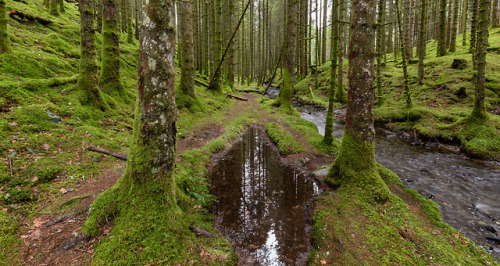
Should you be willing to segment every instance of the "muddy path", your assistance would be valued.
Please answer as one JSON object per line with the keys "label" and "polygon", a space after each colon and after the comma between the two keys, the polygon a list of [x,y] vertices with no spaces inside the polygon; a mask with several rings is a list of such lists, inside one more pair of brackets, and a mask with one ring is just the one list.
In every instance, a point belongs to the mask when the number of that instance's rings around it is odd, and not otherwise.
{"label": "muddy path", "polygon": [[[117,161],[100,174],[80,183],[73,189],[61,192],[58,196],[45,200],[36,211],[36,216],[22,219],[18,237],[23,241],[17,263],[29,265],[88,265],[91,261],[95,245],[110,232],[112,228],[103,228],[103,235],[96,239],[85,239],[82,234],[81,229],[86,217],[90,205],[98,195],[112,186],[120,178],[124,171],[126,163],[113,158],[108,159]],[[257,123],[264,125],[269,122],[277,122],[290,132],[297,139],[304,144],[306,152],[299,155],[291,155],[284,159],[290,163],[301,157],[306,157],[310,162],[303,166],[305,171],[312,171],[318,166],[333,161],[333,157],[329,158],[314,153],[314,148],[299,134],[262,109],[256,101],[258,96],[251,94],[242,94],[243,97],[248,98],[247,102],[231,100],[231,107],[224,111],[222,121],[229,121],[245,113],[256,112],[255,116]],[[178,154],[185,150],[201,147],[211,140],[221,136],[224,132],[224,123],[207,120],[193,127],[190,131],[185,133],[183,138],[178,138],[177,149]]]}

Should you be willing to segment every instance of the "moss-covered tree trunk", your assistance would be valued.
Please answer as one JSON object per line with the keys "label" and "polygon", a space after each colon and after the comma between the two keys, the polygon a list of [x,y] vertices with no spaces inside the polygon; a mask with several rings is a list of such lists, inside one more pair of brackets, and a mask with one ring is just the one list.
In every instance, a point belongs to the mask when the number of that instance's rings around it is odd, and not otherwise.
{"label": "moss-covered tree trunk", "polygon": [[[215,0],[215,25],[214,36],[215,40],[214,45],[214,64],[217,65],[222,56],[222,29],[224,24],[222,22],[222,0]],[[213,82],[208,89],[217,92],[222,92],[222,76],[221,71],[212,72],[214,76],[213,78]]]}
{"label": "moss-covered tree trunk", "polygon": [[131,0],[126,0],[127,8],[126,8],[128,16],[127,14],[127,42],[131,44],[135,43],[134,42],[134,37],[132,23],[132,5],[130,1]]}
{"label": "moss-covered tree trunk", "polygon": [[384,7],[386,4],[385,0],[378,0],[378,5],[377,28],[377,34],[376,49],[377,53],[376,60],[377,64],[376,65],[376,72],[377,104],[380,105],[383,103],[382,80],[381,74],[383,50],[383,30],[384,30],[383,25],[384,21],[383,21],[385,9]]}
{"label": "moss-covered tree trunk", "polygon": [[395,0],[396,2],[396,13],[398,24],[399,45],[402,52],[401,52],[402,63],[403,73],[403,80],[404,90],[406,101],[406,107],[409,108],[413,105],[412,104],[411,95],[409,85],[409,79],[407,67],[407,62],[406,53],[403,52],[404,50],[405,44],[403,38],[402,26],[401,13],[399,6],[399,0]]}
{"label": "moss-covered tree trunk", "polygon": [[456,41],[458,26],[458,22],[459,4],[459,0],[454,0],[453,9],[453,21],[451,29],[450,43],[450,47],[449,51],[451,52],[455,52],[456,50]]}
{"label": "moss-covered tree trunk", "polygon": [[183,94],[193,98],[195,97],[194,86],[194,52],[193,41],[192,6],[192,1],[190,0],[178,1],[178,11],[180,23],[179,31],[180,41],[181,63],[180,61],[181,73],[181,77],[180,88]]}
{"label": "moss-covered tree trunk", "polygon": [[135,5],[135,30],[134,34],[136,39],[139,40],[139,15],[141,12],[141,6],[140,0],[136,0],[134,1]]}
{"label": "moss-covered tree trunk", "polygon": [[463,31],[462,40],[462,46],[466,46],[467,28],[468,13],[468,9],[469,5],[468,6],[469,0],[463,0],[463,8],[462,15],[463,13],[462,20],[462,28],[463,26],[462,33]]}
{"label": "moss-covered tree trunk", "polygon": [[[339,43],[338,62],[337,85],[335,98],[337,102],[344,103],[345,101],[344,90],[343,77],[344,63],[343,65],[344,60],[345,48],[345,40],[346,32],[345,27],[343,23],[338,23],[339,31],[339,36],[340,38]],[[340,0],[339,5],[339,20],[343,21],[345,18],[346,7],[345,9],[346,1],[344,0]]]}
{"label": "moss-covered tree trunk", "polygon": [[104,111],[108,107],[101,95],[98,84],[99,84],[99,80],[98,65],[96,55],[95,35],[93,13],[92,0],[80,0],[80,19],[81,23],[80,27],[81,31],[81,51],[79,75],[77,85],[81,93],[80,102],[84,105],[90,105],[95,107]]}
{"label": "moss-covered tree trunk", "polygon": [[120,78],[120,54],[119,41],[120,37],[119,20],[119,15],[117,3],[118,0],[103,0],[103,14],[102,37],[101,71],[101,75],[100,86],[103,91],[111,95],[120,95],[125,100],[129,100]]}
{"label": "moss-covered tree trunk", "polygon": [[477,19],[478,14],[478,10],[479,0],[470,0],[470,10],[472,13],[471,21],[470,40],[469,49],[469,53],[472,53],[472,55],[474,66],[476,65],[475,62],[476,39],[476,35],[478,24],[478,17]]}
{"label": "moss-covered tree trunk", "polygon": [[327,39],[327,18],[328,2],[325,0],[323,0],[323,16],[322,31],[321,38],[322,36],[321,62],[322,64],[326,62]]}
{"label": "moss-covered tree trunk", "polygon": [[420,23],[418,51],[419,60],[418,67],[417,83],[421,84],[424,77],[424,60],[426,52],[425,53],[426,47],[426,38],[427,8],[427,0],[421,0],[420,19]]}
{"label": "moss-covered tree trunk", "polygon": [[488,30],[490,23],[490,12],[491,0],[480,0],[480,8],[478,29],[477,40],[477,46],[476,55],[477,65],[476,86],[475,99],[472,112],[471,117],[478,119],[486,119],[488,118],[485,106],[485,81],[486,59],[488,43]]}
{"label": "moss-covered tree trunk", "polygon": [[50,1],[49,12],[51,15],[55,16],[59,16],[59,0],[48,0]]}
{"label": "moss-covered tree trunk", "polygon": [[291,104],[294,86],[295,66],[295,59],[296,31],[296,12],[297,0],[288,0],[287,11],[286,31],[286,35],[285,42],[286,42],[284,58],[286,66],[283,70],[283,85],[279,92],[279,94],[274,104],[282,107],[290,110],[293,108]]}
{"label": "moss-covered tree trunk", "polygon": [[[235,46],[235,40],[233,40],[231,45],[229,46],[228,57],[227,64],[228,62],[228,68],[226,74],[226,85],[230,87],[232,91],[234,88],[234,69],[236,53]],[[235,4],[235,0],[228,0],[228,15],[227,13],[228,21],[228,39],[232,37],[231,36],[233,30],[236,25]]]}
{"label": "moss-covered tree trunk", "polygon": [[103,6],[103,0],[97,0],[96,11],[96,19],[97,23],[96,30],[97,32],[101,33],[102,29],[102,24]]}
{"label": "moss-covered tree trunk", "polygon": [[404,31],[399,33],[403,33],[404,41],[405,46],[402,49],[406,55],[406,59],[408,60],[412,60],[413,56],[413,49],[411,43],[412,30],[411,25],[412,20],[411,17],[411,0],[403,0],[404,10],[404,22],[402,25],[404,29]]}
{"label": "moss-covered tree trunk", "polygon": [[6,5],[6,1],[4,0],[0,0],[0,54],[10,52],[10,40],[7,29],[8,21],[7,15],[5,7]]}
{"label": "moss-covered tree trunk", "polygon": [[452,16],[453,12],[452,12],[454,4],[454,0],[449,0],[447,7],[448,12],[447,13],[446,33],[446,45],[447,49],[449,49],[451,41],[451,36],[452,20]]}
{"label": "moss-covered tree trunk", "polygon": [[492,19],[491,23],[493,28],[500,27],[500,7],[499,2],[498,0],[494,0],[493,2],[492,11]]}
{"label": "moss-covered tree trunk", "polygon": [[335,97],[336,80],[337,68],[338,46],[339,36],[337,19],[338,21],[338,0],[333,0],[332,12],[331,16],[332,20],[332,24],[331,39],[332,40],[331,47],[332,54],[331,57],[331,72],[329,84],[330,86],[329,90],[328,107],[327,111],[325,129],[323,142],[328,145],[331,145],[333,141],[333,124],[334,120],[333,111],[334,107],[333,105]]}
{"label": "moss-covered tree trunk", "polygon": [[440,0],[439,21],[438,43],[437,52],[437,57],[447,55],[446,42],[446,0]]}
{"label": "moss-covered tree trunk", "polygon": [[59,9],[60,13],[64,13],[65,11],[64,0],[59,0]]}
{"label": "moss-covered tree trunk", "polygon": [[351,28],[349,51],[349,86],[345,126],[341,149],[329,176],[338,177],[337,183],[347,189],[359,191],[371,202],[383,202],[390,198],[390,192],[378,174],[376,164],[374,150],[374,136],[375,136],[373,111],[375,102],[374,95],[374,74],[376,14],[376,0],[353,0],[351,12]]}

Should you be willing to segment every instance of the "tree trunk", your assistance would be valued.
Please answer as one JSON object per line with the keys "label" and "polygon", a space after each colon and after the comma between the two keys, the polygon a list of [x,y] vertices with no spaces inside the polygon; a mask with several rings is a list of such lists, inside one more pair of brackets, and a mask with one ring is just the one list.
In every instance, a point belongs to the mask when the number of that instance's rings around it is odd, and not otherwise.
{"label": "tree trunk", "polygon": [[284,58],[287,66],[283,70],[283,85],[279,92],[279,94],[274,105],[282,107],[286,110],[290,112],[293,108],[291,104],[292,97],[294,88],[295,64],[295,54],[294,56],[296,41],[296,20],[297,0],[288,0],[287,11],[287,19],[286,30],[287,34],[285,39],[286,45]]}
{"label": "tree trunk", "polygon": [[[343,70],[343,65],[345,49],[345,41],[346,32],[345,27],[343,23],[339,23],[339,38],[340,36],[339,44],[340,50],[339,48],[338,59],[339,63],[338,64],[337,84],[336,95],[335,97],[337,102],[344,103],[345,101],[344,97]],[[342,22],[345,18],[345,14],[346,8],[345,9],[346,0],[340,0],[339,6],[340,10],[339,14],[339,18]]]}
{"label": "tree trunk", "polygon": [[479,0],[470,0],[470,6],[472,14],[471,23],[470,40],[469,53],[472,53],[473,63],[475,69],[476,63],[475,57],[476,43],[476,33],[478,25],[478,13],[479,7],[478,9],[479,4]]}
{"label": "tree trunk", "polygon": [[126,0],[127,22],[127,41],[128,43],[133,44],[134,42],[134,37],[132,23],[132,13],[131,4],[130,0]]}
{"label": "tree trunk", "polygon": [[180,43],[179,43],[181,55],[181,59],[180,63],[181,71],[180,88],[181,92],[187,96],[194,98],[195,97],[194,86],[194,58],[193,35],[193,27],[192,23],[193,21],[192,4],[192,0],[185,0],[179,1],[177,3],[180,25],[179,29]]}
{"label": "tree trunk", "polygon": [[406,54],[402,51],[404,51],[405,44],[403,38],[402,28],[401,21],[401,12],[399,8],[399,2],[400,1],[396,0],[396,8],[397,8],[396,12],[398,23],[399,40],[401,51],[403,74],[403,82],[406,101],[406,107],[409,108],[412,106],[412,102],[411,97],[409,86],[409,80],[407,66],[407,61]]}
{"label": "tree trunk", "polygon": [[[138,82],[138,103],[134,126],[134,134],[128,155],[127,168],[123,178],[124,183],[132,183],[142,186],[151,186],[157,183],[165,188],[167,195],[174,197],[175,191],[172,175],[175,159],[176,128],[175,124],[178,114],[175,102],[174,90],[175,86],[174,80],[175,75],[174,62],[175,43],[174,20],[174,5],[172,0],[155,0],[143,5],[141,18],[140,41],[140,50],[138,71],[139,75]],[[157,45],[161,43],[165,45]]]}
{"label": "tree trunk", "polygon": [[476,90],[475,95],[475,99],[472,112],[470,115],[470,117],[481,120],[485,120],[488,119],[488,115],[486,111],[485,104],[485,81],[486,59],[488,43],[488,30],[490,23],[490,12],[491,0],[480,0],[480,5],[479,22],[478,26],[476,58],[477,62]]}
{"label": "tree trunk", "polygon": [[500,27],[500,9],[499,2],[498,0],[494,0],[493,2],[492,13],[492,21],[491,23],[493,28]]}
{"label": "tree trunk", "polygon": [[5,0],[0,0],[0,54],[5,53],[9,53],[10,51],[10,41],[7,29],[8,21],[7,13],[5,8],[6,4]]}
{"label": "tree trunk", "polygon": [[323,20],[322,27],[322,41],[321,60],[321,61],[323,65],[326,61],[327,41],[327,11],[328,7],[327,0],[323,0]]}
{"label": "tree trunk", "polygon": [[459,0],[454,0],[453,9],[453,23],[451,29],[450,52],[455,52],[456,50],[456,39],[458,27],[458,18],[459,4]]}
{"label": "tree trunk", "polygon": [[59,0],[48,0],[50,1],[49,12],[51,15],[55,16],[59,16]]}
{"label": "tree trunk", "polygon": [[120,72],[120,55],[119,40],[120,35],[118,9],[116,0],[103,0],[102,50],[101,59],[101,75],[100,86],[103,91],[111,95],[118,95],[122,96],[128,102],[128,96],[121,81]]}
{"label": "tree trunk", "polygon": [[451,35],[452,21],[452,17],[453,11],[452,13],[453,8],[454,0],[449,0],[448,10],[447,15],[446,31],[446,45],[447,49],[449,49],[451,42]]}
{"label": "tree trunk", "polygon": [[404,18],[405,16],[403,27],[404,27],[404,31],[399,34],[403,33],[405,46],[401,48],[404,53],[405,53],[407,60],[411,60],[413,57],[413,50],[411,44],[411,37],[412,33],[411,26],[411,0],[402,0],[404,3]]}
{"label": "tree trunk", "polygon": [[328,105],[325,128],[324,137],[323,142],[327,145],[331,145],[333,141],[333,126],[334,118],[333,113],[334,105],[333,107],[334,100],[336,83],[337,65],[338,44],[339,36],[337,19],[338,21],[338,0],[333,0],[331,19],[332,17],[332,25],[331,38],[332,42],[331,47],[332,54],[331,55],[331,72],[329,84],[330,84],[329,92]]}
{"label": "tree trunk", "polygon": [[65,11],[64,0],[59,0],[59,11],[60,13],[64,13]]}
{"label": "tree trunk", "polygon": [[92,0],[80,0],[80,4],[81,36],[81,51],[79,75],[78,79],[77,86],[81,92],[80,101],[82,105],[90,105],[104,111],[109,108],[103,99],[98,85],[99,81],[98,65],[97,61],[95,40],[94,21],[93,17]]}
{"label": "tree trunk", "polygon": [[374,105],[374,85],[375,33],[376,0],[352,0],[351,17],[351,29],[349,51],[349,88],[346,115],[346,122],[340,152],[336,159],[329,176],[338,177],[335,181],[346,189],[358,192],[369,202],[384,202],[389,199],[391,194],[387,187],[378,174],[376,165],[373,140],[375,136],[373,111]]}
{"label": "tree trunk", "polygon": [[418,51],[419,59],[418,70],[417,83],[422,84],[422,81],[424,77],[424,59],[426,52],[425,53],[426,47],[426,35],[427,29],[426,31],[427,4],[427,0],[421,0],[420,18],[421,22],[420,21],[419,40],[418,38],[419,43],[418,47],[419,53]]}
{"label": "tree trunk", "polygon": [[463,0],[463,20],[462,18],[463,26],[463,33],[462,46],[466,46],[467,27],[468,13],[468,6],[469,0]]}
{"label": "tree trunk", "polygon": [[438,43],[437,52],[437,57],[446,55],[447,54],[446,43],[446,0],[440,0],[439,22],[439,24]]}
{"label": "tree trunk", "polygon": [[103,6],[103,0],[97,0],[97,5],[96,7],[97,11],[96,18],[97,22],[96,31],[100,33],[101,33],[102,29],[102,24]]}
{"label": "tree trunk", "polygon": [[378,0],[378,7],[377,26],[377,30],[376,49],[377,53],[376,58],[376,75],[377,101],[377,105],[381,105],[383,102],[382,81],[381,76],[383,43],[382,41],[383,37],[383,14],[384,10],[385,0]]}

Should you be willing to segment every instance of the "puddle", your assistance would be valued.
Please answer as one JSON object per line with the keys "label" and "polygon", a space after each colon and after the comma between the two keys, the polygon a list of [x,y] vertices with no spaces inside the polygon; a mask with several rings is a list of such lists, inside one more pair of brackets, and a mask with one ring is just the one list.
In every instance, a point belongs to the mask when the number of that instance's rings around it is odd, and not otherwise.
{"label": "puddle", "polygon": [[240,255],[242,264],[280,265],[304,265],[311,249],[309,231],[310,231],[308,218],[313,196],[317,190],[314,182],[295,169],[293,165],[288,165],[280,161],[279,152],[269,139],[263,129],[256,127],[250,127],[224,156],[211,171],[212,185],[211,193],[218,198],[218,202],[215,206],[215,213],[216,217],[215,228],[231,242],[236,252]]}

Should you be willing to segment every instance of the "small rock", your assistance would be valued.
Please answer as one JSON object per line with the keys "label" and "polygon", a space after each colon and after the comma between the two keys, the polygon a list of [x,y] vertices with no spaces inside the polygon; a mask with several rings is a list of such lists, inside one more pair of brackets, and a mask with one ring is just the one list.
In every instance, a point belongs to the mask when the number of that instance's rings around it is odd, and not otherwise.
{"label": "small rock", "polygon": [[58,123],[62,121],[62,118],[59,116],[53,113],[49,110],[47,110],[47,113],[51,121],[55,123]]}
{"label": "small rock", "polygon": [[325,176],[328,174],[329,170],[328,166],[324,165],[325,166],[322,166],[317,169],[313,172],[311,174],[316,177]]}
{"label": "small rock", "polygon": [[296,159],[294,163],[294,166],[298,168],[303,166],[309,162],[310,160],[306,157],[302,157],[297,159]]}
{"label": "small rock", "polygon": [[459,98],[466,98],[467,96],[467,94],[466,87],[463,87],[463,86],[459,88],[454,91],[453,94],[457,96]]}

